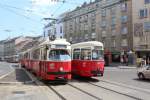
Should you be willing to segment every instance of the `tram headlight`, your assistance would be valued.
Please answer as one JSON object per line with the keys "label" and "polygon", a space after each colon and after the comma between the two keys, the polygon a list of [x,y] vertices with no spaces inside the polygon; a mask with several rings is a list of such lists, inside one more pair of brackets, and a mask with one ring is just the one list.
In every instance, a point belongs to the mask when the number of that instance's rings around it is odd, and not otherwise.
{"label": "tram headlight", "polygon": [[60,67],[59,71],[60,70],[62,72],[64,70],[63,67]]}

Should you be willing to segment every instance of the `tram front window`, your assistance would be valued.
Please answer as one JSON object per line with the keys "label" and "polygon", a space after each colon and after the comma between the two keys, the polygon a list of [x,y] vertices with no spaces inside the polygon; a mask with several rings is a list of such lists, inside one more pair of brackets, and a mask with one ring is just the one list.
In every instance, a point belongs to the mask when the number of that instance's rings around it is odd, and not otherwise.
{"label": "tram front window", "polygon": [[93,50],[92,53],[92,60],[98,60],[103,59],[103,50]]}
{"label": "tram front window", "polygon": [[81,60],[91,60],[91,48],[84,48],[82,49],[81,50]]}
{"label": "tram front window", "polygon": [[51,50],[49,53],[49,60],[56,61],[62,61],[71,60],[71,58],[69,54],[66,50]]}

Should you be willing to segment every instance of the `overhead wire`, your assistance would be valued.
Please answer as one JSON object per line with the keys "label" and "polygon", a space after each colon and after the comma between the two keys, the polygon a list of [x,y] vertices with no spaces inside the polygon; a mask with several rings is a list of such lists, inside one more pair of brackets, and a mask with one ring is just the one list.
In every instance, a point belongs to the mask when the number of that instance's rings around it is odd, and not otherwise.
{"label": "overhead wire", "polygon": [[66,2],[60,2],[62,3],[59,7],[58,5],[58,9],[57,7],[56,10],[51,13],[51,16],[55,16],[53,15],[56,14],[58,10],[60,10],[63,6],[65,3]]}
{"label": "overhead wire", "polygon": [[17,7],[6,4],[4,4],[0,3],[0,6],[2,6],[15,9],[23,11],[32,12],[32,10],[27,10]]}
{"label": "overhead wire", "polygon": [[38,22],[39,23],[41,21],[38,21],[27,16],[19,13],[11,9],[6,6],[4,6],[0,5],[0,8],[4,9],[19,16],[21,16],[29,20],[37,23]]}

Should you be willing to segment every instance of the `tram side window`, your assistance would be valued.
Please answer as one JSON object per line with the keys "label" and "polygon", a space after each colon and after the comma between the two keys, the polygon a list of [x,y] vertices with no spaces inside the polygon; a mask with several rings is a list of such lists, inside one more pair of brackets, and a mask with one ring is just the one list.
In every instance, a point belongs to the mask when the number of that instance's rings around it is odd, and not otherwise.
{"label": "tram side window", "polygon": [[82,49],[81,50],[81,60],[91,60],[91,49],[89,48],[86,49],[86,48]]}
{"label": "tram side window", "polygon": [[38,60],[40,59],[40,49],[37,49],[33,51],[33,59]]}
{"label": "tram side window", "polygon": [[73,59],[80,59],[80,49],[74,49],[73,54]]}
{"label": "tram side window", "polygon": [[47,48],[45,48],[43,53],[44,59],[45,60],[47,60]]}
{"label": "tram side window", "polygon": [[29,58],[28,57],[28,53],[25,53],[24,58],[25,59]]}

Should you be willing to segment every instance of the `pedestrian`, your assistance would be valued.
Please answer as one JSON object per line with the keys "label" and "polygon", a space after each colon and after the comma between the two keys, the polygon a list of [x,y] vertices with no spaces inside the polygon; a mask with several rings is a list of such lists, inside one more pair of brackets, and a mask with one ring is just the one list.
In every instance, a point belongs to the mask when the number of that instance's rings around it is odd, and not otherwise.
{"label": "pedestrian", "polygon": [[120,61],[121,59],[121,64],[123,64],[124,60],[123,61],[123,56],[122,55]]}
{"label": "pedestrian", "polygon": [[125,55],[125,61],[127,67],[128,65],[128,57],[129,56]]}

